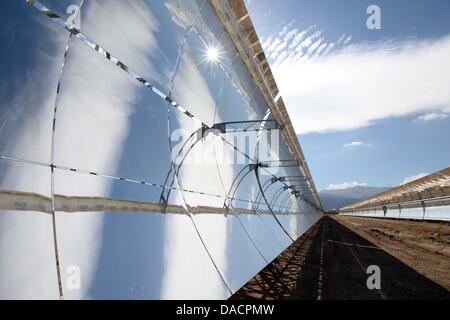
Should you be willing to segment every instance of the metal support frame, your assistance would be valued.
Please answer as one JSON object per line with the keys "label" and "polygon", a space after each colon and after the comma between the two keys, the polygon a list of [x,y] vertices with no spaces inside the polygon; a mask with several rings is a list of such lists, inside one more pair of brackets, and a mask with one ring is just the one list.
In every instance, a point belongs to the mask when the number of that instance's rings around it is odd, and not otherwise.
{"label": "metal support frame", "polygon": [[[216,123],[210,128],[204,128],[201,134],[205,135],[209,130],[215,130],[223,134],[230,132],[246,132],[255,131],[259,132],[262,131],[279,130],[280,128],[276,120],[272,119],[264,119],[260,120],[256,120],[234,121],[220,123]],[[240,124],[247,124],[246,128],[239,128],[234,126]],[[271,127],[267,128],[266,125],[267,122],[275,124]],[[253,127],[257,124],[264,124],[263,129],[261,125],[256,128]]]}
{"label": "metal support frame", "polygon": [[426,206],[424,201],[422,199],[421,203],[423,211],[422,221],[423,220],[425,220]]}
{"label": "metal support frame", "polygon": [[271,206],[276,206],[276,201],[281,194],[289,188],[288,186],[284,185],[280,187],[279,187],[275,193],[272,197],[271,201],[270,202]]}
{"label": "metal support frame", "polygon": [[[293,243],[295,241],[291,236],[285,229],[275,214],[267,199],[265,194],[262,192],[263,198],[267,205],[269,210],[272,214],[277,223],[283,231]],[[262,186],[261,184],[258,169],[259,171],[259,166],[256,166],[255,170],[254,170],[257,182],[260,189],[262,191]]]}
{"label": "metal support frame", "polygon": [[281,181],[278,179],[280,178],[273,177],[265,182],[262,187],[262,190],[259,190],[257,195],[256,198],[256,202],[257,207],[255,208],[259,208],[259,204],[262,197],[262,196],[263,191],[265,193],[270,187],[271,186],[277,182]]}

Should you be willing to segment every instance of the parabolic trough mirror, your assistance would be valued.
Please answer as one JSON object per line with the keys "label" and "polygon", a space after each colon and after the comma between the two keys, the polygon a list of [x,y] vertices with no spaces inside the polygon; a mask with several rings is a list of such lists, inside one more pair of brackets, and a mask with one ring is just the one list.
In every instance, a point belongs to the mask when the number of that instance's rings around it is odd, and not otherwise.
{"label": "parabolic trough mirror", "polygon": [[229,297],[301,235],[322,216],[322,209],[313,181],[273,78],[260,54],[254,52],[254,33],[241,26],[241,2],[193,0],[140,1],[106,0],[40,1],[5,1],[0,16],[1,65],[0,126],[0,298],[17,299],[220,299]]}

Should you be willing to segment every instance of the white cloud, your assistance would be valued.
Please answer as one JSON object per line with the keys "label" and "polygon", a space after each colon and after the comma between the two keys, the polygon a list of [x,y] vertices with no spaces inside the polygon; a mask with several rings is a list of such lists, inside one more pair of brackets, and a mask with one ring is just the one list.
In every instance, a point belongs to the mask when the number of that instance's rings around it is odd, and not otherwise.
{"label": "white cloud", "polygon": [[290,22],[283,27],[281,32],[279,34],[280,37],[284,37],[285,36],[289,33],[290,33],[290,30],[293,25],[295,21],[293,20],[290,21]]}
{"label": "white cloud", "polygon": [[290,31],[289,31],[286,35],[284,39],[287,43],[288,42],[296,36],[299,32],[299,30],[298,29],[294,29]]}
{"label": "white cloud", "polygon": [[343,43],[346,38],[346,34],[344,33],[337,41],[337,43],[338,45],[342,43]]}
{"label": "white cloud", "polygon": [[316,52],[317,55],[320,55],[323,51],[323,49],[324,51],[326,47],[327,49],[328,44],[324,43],[322,43],[318,48]]}
{"label": "white cloud", "polygon": [[[307,53],[310,46],[322,36],[320,31],[313,32],[314,27],[310,27],[289,40],[282,51],[277,51],[277,56],[284,52],[282,59],[273,60],[273,71],[297,133],[322,132],[353,129],[370,125],[376,121],[384,118],[402,116],[419,112],[425,113],[434,112],[441,114],[450,108],[450,59],[450,36],[429,40],[387,41],[344,45],[352,40],[349,35],[330,43],[324,40],[320,45],[327,44],[326,48],[322,47],[319,53],[317,49],[313,55]],[[284,39],[276,39],[278,43],[283,43]],[[435,116],[425,116],[423,120],[428,119]],[[278,47],[272,44],[272,50]]]}
{"label": "white cloud", "polygon": [[313,44],[314,40],[318,39],[321,35],[322,33],[321,31],[317,31],[310,36],[304,39],[299,45],[300,46],[304,48],[308,48],[309,47]]}
{"label": "white cloud", "polygon": [[308,49],[308,54],[312,54],[313,53],[319,48],[322,43],[324,39],[325,38],[321,38],[319,39],[310,45]]}
{"label": "white cloud", "polygon": [[362,142],[363,141],[354,141],[344,144],[344,148],[351,150],[352,149],[359,147],[367,146],[371,146],[371,144]]}
{"label": "white cloud", "polygon": [[352,39],[352,36],[348,36],[343,42],[344,45],[349,43]]}
{"label": "white cloud", "polygon": [[408,183],[423,177],[429,175],[429,173],[421,173],[414,175],[410,175],[405,178],[400,184],[401,185]]}
{"label": "white cloud", "polygon": [[419,121],[426,122],[434,120],[439,120],[446,119],[448,116],[449,115],[445,113],[433,112],[432,113],[428,113],[420,116],[416,119]]}
{"label": "white cloud", "polygon": [[351,181],[353,182],[345,182],[337,184],[329,184],[326,190],[339,190],[351,188],[359,186],[367,186],[367,184],[366,183],[362,183],[355,181]]}
{"label": "white cloud", "polygon": [[364,144],[360,141],[352,141],[354,142],[344,144],[344,147],[354,147],[363,145]]}
{"label": "white cloud", "polygon": [[280,38],[276,38],[269,43],[267,43],[267,47],[266,52],[269,54],[267,55],[271,55],[276,47],[283,42],[282,41]]}
{"label": "white cloud", "polygon": [[308,27],[307,29],[302,31],[298,33],[297,34],[293,39],[290,45],[289,44],[289,49],[294,49],[301,43],[303,39],[306,35],[307,33],[313,29],[313,27]]}
{"label": "white cloud", "polygon": [[336,45],[336,43],[332,43],[334,42],[330,43],[329,43],[326,48],[326,49],[323,53],[324,57],[326,55],[334,49]]}

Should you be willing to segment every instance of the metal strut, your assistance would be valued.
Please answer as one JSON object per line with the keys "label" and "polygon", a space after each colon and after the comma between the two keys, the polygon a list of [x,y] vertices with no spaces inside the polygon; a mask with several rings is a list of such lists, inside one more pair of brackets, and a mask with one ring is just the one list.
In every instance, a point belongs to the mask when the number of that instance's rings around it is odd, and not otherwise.
{"label": "metal strut", "polygon": [[271,202],[270,203],[272,207],[275,207],[278,199],[283,193],[284,192],[289,189],[289,186],[285,186],[280,187],[276,192],[272,198]]}
{"label": "metal strut", "polygon": [[[273,119],[260,119],[262,120],[257,120],[235,121],[219,123],[215,123],[211,128],[205,128],[204,133],[208,130],[212,129],[224,134],[228,132],[244,132],[255,131],[259,132],[262,130],[268,131],[272,130],[276,130],[281,129],[277,122]],[[266,127],[266,122],[273,123],[273,127]],[[238,127],[238,125],[245,124],[246,126],[242,128]],[[259,127],[255,128],[258,123]],[[264,126],[260,125],[264,122]]]}
{"label": "metal strut", "polygon": [[[202,139],[198,134],[202,128],[200,128],[192,133],[186,140],[183,145],[180,149],[175,159],[172,160],[171,167],[168,173],[164,182],[164,186],[169,186],[169,188],[162,190],[160,198],[160,202],[164,204],[164,208],[163,212],[165,214],[174,181],[175,183],[175,177],[178,176],[178,173],[182,165],[190,152],[198,142],[200,142]],[[190,145],[188,149],[184,154],[181,160],[176,164],[178,157],[183,154],[184,149],[192,139],[197,135],[197,139]],[[172,174],[172,178],[170,184],[167,184]]]}
{"label": "metal strut", "polygon": [[280,227],[289,238],[293,243],[295,241],[285,229],[274,213],[262,189],[262,186],[260,180],[258,169],[259,168],[259,164],[257,164],[254,169],[257,182],[261,192],[262,192],[263,198],[264,199],[269,210],[270,211]]}

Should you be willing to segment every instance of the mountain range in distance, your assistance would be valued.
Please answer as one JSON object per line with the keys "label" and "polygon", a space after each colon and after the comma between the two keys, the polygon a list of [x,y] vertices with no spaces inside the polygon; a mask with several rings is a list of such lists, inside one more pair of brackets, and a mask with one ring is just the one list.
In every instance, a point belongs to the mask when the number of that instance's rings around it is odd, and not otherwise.
{"label": "mountain range in distance", "polygon": [[343,189],[323,190],[319,192],[320,198],[325,211],[328,211],[334,209],[338,209],[352,203],[366,199],[372,196],[390,189],[389,187],[382,187],[360,186]]}

